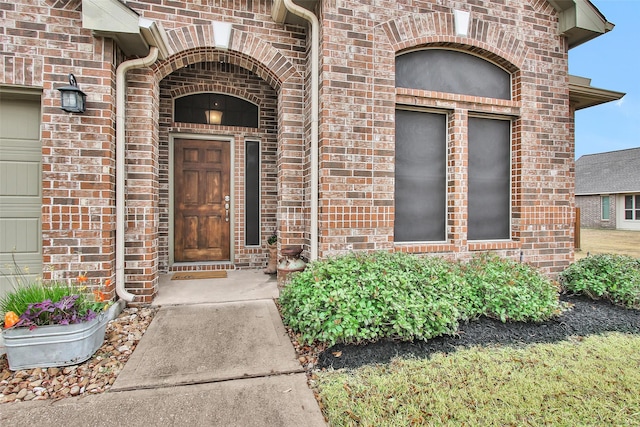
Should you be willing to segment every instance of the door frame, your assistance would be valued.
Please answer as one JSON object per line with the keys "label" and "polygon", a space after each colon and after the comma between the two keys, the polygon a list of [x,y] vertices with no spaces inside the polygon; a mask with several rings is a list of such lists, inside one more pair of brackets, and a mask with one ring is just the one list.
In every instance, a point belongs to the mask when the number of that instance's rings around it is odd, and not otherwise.
{"label": "door frame", "polygon": [[[169,133],[169,157],[168,161],[169,169],[168,173],[169,189],[169,228],[168,244],[169,258],[169,267],[176,265],[214,265],[235,263],[235,166],[235,138],[229,135],[209,134],[177,133]],[[230,253],[230,261],[191,262],[182,262],[176,263],[174,254],[175,246],[174,240],[175,236],[174,192],[175,164],[174,154],[175,140],[177,139],[214,140],[228,143],[230,151],[229,179],[230,183],[230,233],[229,237]]]}

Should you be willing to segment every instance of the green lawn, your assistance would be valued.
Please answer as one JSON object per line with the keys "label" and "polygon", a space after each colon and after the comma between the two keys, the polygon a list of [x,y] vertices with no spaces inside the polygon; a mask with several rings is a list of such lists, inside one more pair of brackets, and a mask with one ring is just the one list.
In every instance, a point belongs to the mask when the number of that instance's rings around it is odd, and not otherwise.
{"label": "green lawn", "polygon": [[329,371],[319,373],[315,382],[325,415],[331,426],[405,426],[413,425],[498,426],[640,426],[640,336],[613,333],[602,336],[593,336],[560,343],[531,345],[522,348],[500,347],[466,349],[448,355],[437,354],[426,360],[396,360],[387,365],[369,366],[352,371]]}

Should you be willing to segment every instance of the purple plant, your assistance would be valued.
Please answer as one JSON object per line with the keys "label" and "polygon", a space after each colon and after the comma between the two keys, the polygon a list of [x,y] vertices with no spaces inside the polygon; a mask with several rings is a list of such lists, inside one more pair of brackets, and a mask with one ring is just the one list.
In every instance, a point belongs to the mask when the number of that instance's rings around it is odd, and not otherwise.
{"label": "purple plant", "polygon": [[97,315],[95,311],[89,309],[83,312],[79,312],[77,301],[80,295],[76,294],[74,295],[65,296],[55,303],[48,299],[42,302],[29,304],[26,311],[20,315],[20,319],[16,326],[19,327],[28,327],[33,329],[39,326],[50,325],[65,325],[81,323],[95,319]]}

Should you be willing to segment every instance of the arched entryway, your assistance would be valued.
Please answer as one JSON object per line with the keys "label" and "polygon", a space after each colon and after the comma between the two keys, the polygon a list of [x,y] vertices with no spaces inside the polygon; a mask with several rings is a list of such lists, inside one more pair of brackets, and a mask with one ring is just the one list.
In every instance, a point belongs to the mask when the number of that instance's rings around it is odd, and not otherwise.
{"label": "arched entryway", "polygon": [[[216,49],[205,31],[185,42],[177,30],[167,32],[172,55],[147,69],[131,70],[127,76],[127,221],[125,261],[127,272],[127,288],[139,290],[138,294],[152,297],[157,291],[159,274],[174,271],[263,268],[267,259],[266,237],[277,227],[280,245],[305,244],[305,203],[304,198],[305,148],[304,139],[305,127],[304,80],[288,57],[266,41],[234,29],[228,49]],[[197,141],[216,141],[229,150],[229,193],[221,196],[229,196],[229,220],[228,255],[200,260],[175,262],[174,171],[175,142],[179,139]],[[187,123],[176,121],[174,114],[174,99],[197,93],[221,94],[238,98],[259,106],[259,128],[205,123]],[[248,196],[258,200],[259,212],[250,218],[245,202]],[[252,219],[258,227],[257,238],[248,239],[246,221]],[[251,166],[256,173],[247,174],[247,163]],[[247,194],[247,190],[258,188],[257,194]],[[226,212],[226,200],[222,205]]]}
{"label": "arched entryway", "polygon": [[160,209],[167,212],[166,221],[160,221],[161,260],[167,263],[168,268],[194,263],[201,269],[203,265],[261,267],[266,260],[262,245],[263,238],[276,228],[277,196],[277,179],[276,156],[278,139],[277,96],[276,90],[254,72],[239,65],[227,62],[227,58],[209,58],[175,70],[160,81],[159,149],[160,159]]}

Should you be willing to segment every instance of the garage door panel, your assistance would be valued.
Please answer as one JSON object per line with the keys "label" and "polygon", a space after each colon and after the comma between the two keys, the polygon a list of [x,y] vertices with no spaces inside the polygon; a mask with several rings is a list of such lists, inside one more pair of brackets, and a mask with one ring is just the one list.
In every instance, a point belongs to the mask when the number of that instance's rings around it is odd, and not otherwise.
{"label": "garage door panel", "polygon": [[0,110],[0,127],[3,139],[13,139],[39,141],[40,135],[40,99],[14,99],[9,96],[3,96],[1,101]]}
{"label": "garage door panel", "polygon": [[[3,268],[4,275],[0,275],[0,297],[13,290],[19,282],[21,284],[24,282],[29,283],[34,281],[41,276],[42,269],[41,268],[42,263],[41,256],[39,253],[37,257],[29,257],[17,255],[15,257],[15,261],[16,265],[20,266],[21,272],[20,274],[12,274],[16,272],[8,268]],[[12,258],[2,265],[5,266],[14,265]]]}
{"label": "garage door panel", "polygon": [[5,196],[0,199],[0,217],[26,217],[23,212],[27,211],[33,214],[28,217],[40,217],[41,209],[41,197],[11,196]]}
{"label": "garage door panel", "polygon": [[0,196],[40,196],[41,181],[40,174],[41,167],[39,162],[22,162],[0,161]]}
{"label": "garage door panel", "polygon": [[6,293],[21,276],[12,275],[14,268],[10,267],[15,264],[30,277],[42,275],[42,165],[42,151],[40,137],[40,91],[30,96],[15,97],[0,86],[0,266],[3,274],[0,274],[0,297]]}
{"label": "garage door panel", "polygon": [[0,241],[0,252],[26,253],[39,254],[41,245],[40,221],[36,218],[0,218],[0,233],[3,237]]}
{"label": "garage door panel", "polygon": [[[42,156],[42,152],[40,140],[25,140],[10,138],[2,138],[2,147],[0,147],[1,153],[0,160],[5,161],[32,162],[40,163]],[[4,129],[0,128],[0,132],[4,131]]]}

